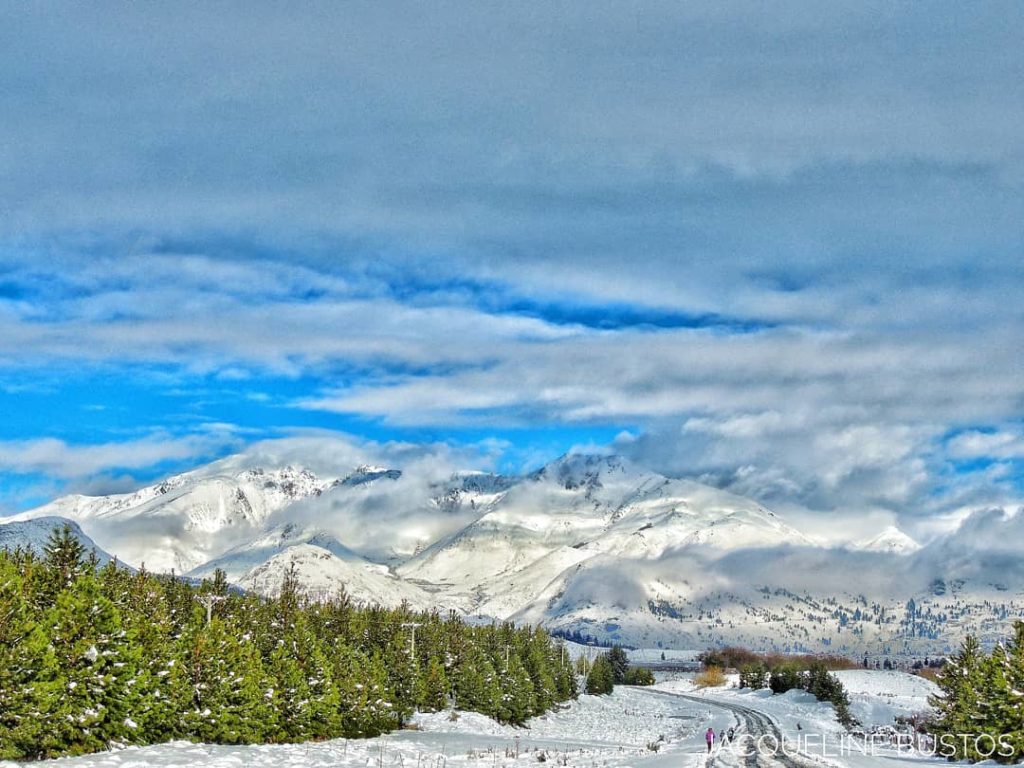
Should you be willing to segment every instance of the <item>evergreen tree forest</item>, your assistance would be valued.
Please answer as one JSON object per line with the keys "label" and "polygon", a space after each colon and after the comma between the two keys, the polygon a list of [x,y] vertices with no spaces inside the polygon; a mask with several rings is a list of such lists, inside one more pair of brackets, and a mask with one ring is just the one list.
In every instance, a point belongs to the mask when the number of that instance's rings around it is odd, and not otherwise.
{"label": "evergreen tree forest", "polygon": [[997,644],[990,653],[984,652],[975,638],[968,638],[958,653],[944,665],[937,681],[943,693],[930,701],[938,714],[931,728],[937,739],[939,753],[952,759],[974,761],[992,759],[1007,763],[1019,762],[1024,756],[1024,622],[1016,622],[1014,635],[1007,644]]}
{"label": "evergreen tree forest", "polygon": [[279,596],[270,600],[230,589],[222,573],[198,586],[174,577],[98,564],[67,529],[54,533],[41,557],[26,551],[0,551],[0,759],[47,758],[88,753],[119,745],[144,745],[180,739],[227,744],[274,743],[376,735],[401,726],[414,711],[436,711],[450,706],[480,712],[506,723],[518,724],[576,695],[576,682],[568,655],[541,629],[503,624],[468,626],[458,616],[358,605],[343,594],[322,603],[306,600],[293,574],[286,579]]}

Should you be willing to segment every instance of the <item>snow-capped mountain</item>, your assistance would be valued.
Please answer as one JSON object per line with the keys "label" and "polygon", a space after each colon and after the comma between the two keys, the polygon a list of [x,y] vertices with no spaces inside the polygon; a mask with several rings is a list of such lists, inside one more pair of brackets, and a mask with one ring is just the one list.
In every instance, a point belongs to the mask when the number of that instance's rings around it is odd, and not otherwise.
{"label": "snow-capped mountain", "polygon": [[865,551],[880,552],[886,552],[896,554],[910,554],[919,550],[922,546],[908,535],[894,526],[889,526],[875,536],[857,544],[854,548]]}
{"label": "snow-capped mountain", "polygon": [[375,602],[392,608],[406,601],[415,609],[443,608],[445,604],[419,587],[394,576],[386,566],[372,563],[360,557],[341,558],[323,547],[312,544],[297,544],[288,547],[270,557],[267,561],[244,574],[237,582],[242,588],[266,595],[277,595],[287,573],[294,572],[308,594],[316,599],[337,595],[343,590],[353,598]]}
{"label": "snow-capped mountain", "polygon": [[492,499],[476,521],[405,562],[398,570],[404,576],[431,583],[472,586],[463,603],[467,610],[475,609],[474,600],[481,603],[495,600],[503,588],[513,593],[515,601],[532,598],[566,568],[601,554],[625,558],[656,559],[673,549],[697,546],[725,550],[748,546],[769,546],[773,544],[811,544],[805,537],[750,500],[689,481],[672,480],[640,469],[620,457],[574,455],[561,458]]}
{"label": "snow-capped mountain", "polygon": [[239,545],[191,570],[186,575],[193,578],[211,578],[216,570],[222,570],[230,581],[239,582],[250,571],[288,548],[300,545],[309,545],[319,547],[340,558],[350,560],[360,557],[326,531],[310,526],[305,526],[294,523],[286,523],[271,528],[249,541]]}
{"label": "snow-capped mountain", "polygon": [[698,647],[726,641],[774,649],[819,649],[855,653],[867,648],[947,650],[967,631],[995,637],[1013,617],[1024,617],[1024,568],[1005,542],[1019,540],[1024,514],[977,513],[962,524],[976,541],[990,542],[998,569],[989,568],[960,538],[948,537],[923,547],[894,527],[854,546],[824,548],[756,501],[691,481],[664,477],[617,456],[570,454],[527,476],[511,477],[476,471],[445,472],[415,464],[398,467],[363,460],[313,473],[291,457],[286,464],[235,456],[129,494],[103,497],[70,496],[19,516],[11,529],[58,515],[76,521],[86,535],[130,564],[207,579],[218,569],[242,588],[273,595],[292,569],[313,596],[330,596],[343,587],[355,600],[460,610],[470,615],[543,624],[564,632],[646,646]]}
{"label": "snow-capped mountain", "polygon": [[52,534],[67,525],[76,539],[82,544],[86,553],[94,552],[99,562],[105,564],[114,558],[100,547],[84,533],[78,524],[65,518],[50,516],[44,516],[32,519],[5,523],[0,519],[0,550],[5,549],[13,551],[19,549],[29,550],[41,557]]}
{"label": "snow-capped mountain", "polygon": [[202,469],[173,477],[130,494],[95,497],[76,495],[61,498],[43,507],[17,516],[14,520],[27,520],[45,516],[55,516],[76,521],[105,547],[133,566],[145,565],[151,571],[188,571],[259,533],[271,514],[301,499],[321,494],[328,484],[307,470],[289,466],[271,470],[258,468],[230,471],[219,462]]}

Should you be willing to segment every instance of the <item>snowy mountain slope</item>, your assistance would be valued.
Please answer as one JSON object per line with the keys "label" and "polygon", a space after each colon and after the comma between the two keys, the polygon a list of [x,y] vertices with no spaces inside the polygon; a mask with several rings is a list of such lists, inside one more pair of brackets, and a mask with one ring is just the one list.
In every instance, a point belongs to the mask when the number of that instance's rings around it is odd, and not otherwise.
{"label": "snowy mountain slope", "polygon": [[435,473],[364,467],[331,486],[320,495],[302,500],[273,515],[267,524],[274,525],[292,522],[325,529],[357,553],[374,561],[397,565],[476,520],[489,505],[503,494],[510,481],[502,476],[476,472],[439,475]]}
{"label": "snowy mountain slope", "polygon": [[18,516],[21,520],[56,515],[77,521],[92,538],[131,565],[144,565],[152,571],[188,571],[253,536],[272,513],[306,497],[320,494],[326,484],[309,471],[288,466],[277,470],[251,468],[229,474],[219,474],[216,464],[195,472],[176,476],[133,493],[103,497],[69,496]]}
{"label": "snowy mountain slope", "polygon": [[85,548],[86,553],[95,552],[100,563],[104,564],[113,559],[111,555],[96,545],[96,543],[84,533],[78,524],[71,520],[55,516],[46,516],[28,520],[0,523],[0,550],[7,549],[13,551],[19,548],[30,550],[38,556],[42,556],[52,532],[62,529],[65,524],[69,526],[74,536]]}
{"label": "snowy mountain slope", "polygon": [[573,455],[558,460],[492,500],[481,517],[448,539],[440,542],[403,564],[398,571],[406,577],[444,584],[489,583],[512,575],[553,553],[570,547],[581,554],[567,559],[569,565],[598,554],[637,558],[658,558],[670,550],[690,546],[727,549],[788,543],[810,545],[810,540],[749,499],[688,481],[674,480],[641,470],[622,458]]}
{"label": "snowy mountain slope", "polygon": [[308,594],[315,598],[328,597],[338,594],[343,588],[354,599],[373,602],[392,607],[407,601],[415,608],[426,610],[438,606],[437,598],[414,585],[397,578],[384,566],[358,558],[343,559],[323,547],[305,543],[290,546],[270,557],[267,561],[245,573],[236,581],[242,588],[266,595],[278,594],[285,576],[292,568]]}
{"label": "snowy mountain slope", "polygon": [[865,551],[884,552],[903,555],[912,553],[921,549],[921,545],[909,536],[894,526],[889,526],[877,535],[857,544],[853,548]]}
{"label": "snowy mountain slope", "polygon": [[216,569],[223,570],[229,581],[238,581],[249,571],[265,563],[276,554],[296,545],[307,544],[319,547],[344,560],[354,561],[363,559],[324,530],[309,526],[302,526],[295,523],[286,523],[269,529],[252,540],[231,549],[225,553],[189,571],[186,576],[199,579],[212,577]]}

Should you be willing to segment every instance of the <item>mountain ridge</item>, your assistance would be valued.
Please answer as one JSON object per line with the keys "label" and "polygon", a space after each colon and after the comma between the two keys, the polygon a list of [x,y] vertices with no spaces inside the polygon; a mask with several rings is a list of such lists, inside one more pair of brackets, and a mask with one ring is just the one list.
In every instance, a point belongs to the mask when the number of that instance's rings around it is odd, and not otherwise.
{"label": "mountain ridge", "polygon": [[[764,648],[858,652],[861,648],[896,647],[937,652],[955,644],[966,630],[993,632],[994,625],[1024,613],[1024,573],[1003,572],[996,579],[948,542],[922,546],[894,527],[846,547],[825,548],[759,502],[689,480],[665,477],[615,455],[570,453],[529,474],[516,477],[476,471],[435,473],[362,461],[318,475],[294,461],[277,466],[248,466],[244,457],[232,457],[136,491],[109,497],[66,497],[17,516],[23,522],[63,511],[105,547],[134,564],[205,579],[221,568],[236,585],[269,595],[279,588],[285,573],[294,568],[313,596],[324,597],[343,588],[356,600],[458,610],[468,616],[544,624],[553,630],[633,644],[697,647],[720,642],[739,642]],[[986,515],[971,523],[977,530],[1018,525],[1024,515]],[[910,603],[920,615],[906,615]]]}

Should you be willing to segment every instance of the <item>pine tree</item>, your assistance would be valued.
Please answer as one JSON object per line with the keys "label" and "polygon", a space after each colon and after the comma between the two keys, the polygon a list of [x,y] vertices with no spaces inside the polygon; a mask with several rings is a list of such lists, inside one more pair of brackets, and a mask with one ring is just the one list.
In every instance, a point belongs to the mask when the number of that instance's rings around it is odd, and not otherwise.
{"label": "pine tree", "polygon": [[612,693],[614,686],[614,669],[606,654],[600,654],[594,662],[586,679],[586,693],[594,695],[602,695]]}
{"label": "pine tree", "polygon": [[472,644],[466,650],[455,674],[455,686],[456,706],[461,709],[476,711],[491,716],[496,716],[500,706],[500,690],[494,668],[490,661],[480,648]]}
{"label": "pine tree", "polygon": [[79,577],[70,588],[59,594],[55,605],[48,611],[43,623],[52,645],[59,673],[54,682],[61,692],[41,743],[44,755],[82,754],[102,749],[113,743],[131,740],[130,714],[135,700],[130,684],[136,673],[137,657],[129,636],[122,628],[120,614],[112,602],[102,595],[95,576],[86,574]]}
{"label": "pine tree", "polygon": [[75,535],[70,525],[66,524],[52,530],[44,547],[44,561],[47,567],[48,580],[41,595],[47,608],[51,605],[59,592],[72,586],[79,575],[85,572],[85,548]]}
{"label": "pine tree", "polygon": [[1006,696],[1001,705],[999,715],[999,732],[1005,735],[1008,743],[1012,746],[1013,755],[1005,759],[1009,762],[1018,761],[1024,756],[1024,622],[1018,621],[1015,625],[1015,634],[1006,651],[1006,667],[1004,675],[1007,682]]}
{"label": "pine tree", "polygon": [[391,693],[387,687],[387,675],[379,658],[372,658],[346,644],[338,644],[332,651],[333,663],[333,677],[339,698],[340,726],[342,734],[348,737],[371,737],[390,730],[397,725],[397,718],[391,700]]}
{"label": "pine tree", "polygon": [[428,662],[424,671],[419,677],[417,699],[417,705],[420,710],[429,712],[442,710],[447,706],[450,687],[445,671],[444,666],[438,658],[432,657]]}
{"label": "pine tree", "polygon": [[333,671],[303,615],[298,613],[270,658],[268,671],[277,684],[274,700],[283,739],[291,742],[331,737],[340,730],[340,698],[333,679]]}
{"label": "pine tree", "polygon": [[766,688],[769,674],[767,668],[763,662],[757,662],[741,666],[739,673],[739,684],[741,688],[747,688],[755,690]]}
{"label": "pine tree", "polygon": [[[416,661],[412,655],[411,635],[401,631],[394,634],[392,640],[385,645],[382,653],[387,673],[387,685],[394,698],[393,702],[400,725],[410,717],[415,708],[416,700],[416,682],[418,677]],[[406,618],[407,616],[399,615],[393,621]]]}
{"label": "pine tree", "polygon": [[497,716],[498,721],[521,725],[535,712],[534,701],[534,688],[526,669],[517,655],[511,653],[506,664],[502,669],[499,676],[499,685],[501,693]]}
{"label": "pine tree", "polygon": [[23,594],[23,580],[18,568],[6,557],[6,553],[0,553],[0,759],[31,758],[40,756],[39,746],[49,713],[55,705],[58,692],[51,680],[56,674],[56,661],[46,635],[33,616],[32,607]]}
{"label": "pine tree", "polygon": [[190,709],[184,715],[184,728],[188,735],[198,741],[229,744],[256,743],[271,740],[277,735],[274,711],[271,698],[274,694],[272,683],[264,672],[261,655],[253,643],[239,640],[232,629],[215,616],[209,624],[194,627],[184,641],[185,647],[184,661],[193,693]]}
{"label": "pine tree", "polygon": [[[977,727],[976,720],[979,696],[985,686],[982,670],[983,655],[975,638],[969,636],[963,643],[961,649],[945,666],[938,683],[943,695],[931,697],[930,704],[939,712],[934,724],[935,731],[939,736],[943,733],[955,734],[964,733],[974,733]],[[957,760],[967,758],[962,741],[954,740]]]}
{"label": "pine tree", "polygon": [[628,656],[622,647],[614,644],[607,654],[608,659],[612,667],[613,675],[613,681],[616,685],[624,683],[629,666]]}

